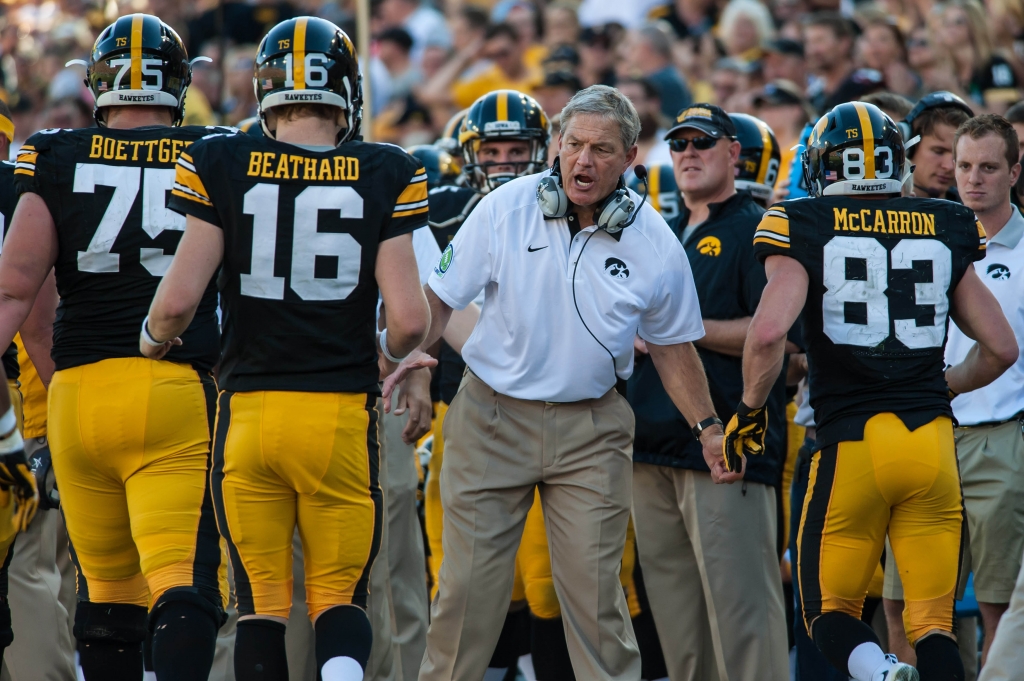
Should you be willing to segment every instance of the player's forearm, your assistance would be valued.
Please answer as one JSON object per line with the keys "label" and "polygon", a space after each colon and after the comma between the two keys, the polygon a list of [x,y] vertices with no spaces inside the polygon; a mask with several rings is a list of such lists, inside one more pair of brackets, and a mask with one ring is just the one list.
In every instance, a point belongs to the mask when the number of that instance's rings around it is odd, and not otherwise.
{"label": "player's forearm", "polygon": [[693,343],[699,347],[726,355],[736,357],[741,357],[748,329],[751,321],[751,316],[728,320],[718,320],[704,319],[703,323],[706,335]]}
{"label": "player's forearm", "polygon": [[743,353],[743,369],[744,389],[742,401],[747,406],[753,408],[761,407],[767,400],[768,394],[781,372],[786,346],[786,336],[784,332],[780,334],[774,324],[762,317],[755,316],[748,333]]}
{"label": "player's forearm", "polygon": [[647,341],[647,347],[666,392],[689,424],[695,425],[716,414],[710,395],[708,384],[703,365],[693,344],[685,343],[660,346]]}
{"label": "player's forearm", "polygon": [[59,298],[56,288],[54,273],[51,271],[38,294],[28,317],[20,330],[21,339],[43,385],[48,387],[55,368],[51,355],[53,340],[53,325]]}
{"label": "player's forearm", "polygon": [[968,392],[982,388],[993,382],[1007,370],[1016,360],[1016,355],[1005,350],[997,352],[980,343],[975,343],[963,361],[947,370],[945,375],[948,386],[954,392],[958,394]]}

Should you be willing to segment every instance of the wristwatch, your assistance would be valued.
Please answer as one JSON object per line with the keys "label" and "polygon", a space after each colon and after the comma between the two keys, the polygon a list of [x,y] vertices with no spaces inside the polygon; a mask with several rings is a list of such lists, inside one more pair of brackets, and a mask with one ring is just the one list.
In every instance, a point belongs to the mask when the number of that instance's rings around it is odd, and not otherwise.
{"label": "wristwatch", "polygon": [[724,428],[723,422],[716,416],[712,416],[701,421],[691,429],[694,438],[699,442],[702,432],[706,429],[714,425],[717,425]]}

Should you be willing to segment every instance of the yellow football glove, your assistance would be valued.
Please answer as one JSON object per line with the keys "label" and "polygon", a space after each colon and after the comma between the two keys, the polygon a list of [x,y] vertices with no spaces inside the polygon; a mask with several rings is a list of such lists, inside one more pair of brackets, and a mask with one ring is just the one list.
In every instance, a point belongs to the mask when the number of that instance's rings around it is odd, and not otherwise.
{"label": "yellow football glove", "polygon": [[760,455],[764,453],[764,440],[767,427],[767,407],[763,406],[759,408],[752,409],[748,407],[741,401],[726,428],[723,443],[723,451],[726,469],[731,472],[737,472],[742,470],[742,456]]}
{"label": "yellow football glove", "polygon": [[[27,529],[39,506],[39,494],[36,479],[28,464],[23,447],[19,447],[13,451],[0,455],[0,488],[9,489],[14,498],[15,508],[13,519],[15,530],[20,532]],[[17,436],[17,441],[22,440],[16,430],[9,438]],[[8,446],[17,446],[15,442],[10,442]]]}

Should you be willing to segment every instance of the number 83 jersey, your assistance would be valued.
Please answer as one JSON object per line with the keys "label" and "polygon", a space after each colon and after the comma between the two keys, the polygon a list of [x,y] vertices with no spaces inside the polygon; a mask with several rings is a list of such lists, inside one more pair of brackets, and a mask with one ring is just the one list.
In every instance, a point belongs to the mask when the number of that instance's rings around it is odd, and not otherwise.
{"label": "number 83 jersey", "polygon": [[[186,224],[183,217],[167,209],[166,202],[174,183],[175,163],[183,150],[212,130],[200,127],[163,127],[111,129],[46,130],[31,136],[19,152],[14,174],[18,194],[32,192],[44,199],[55,225],[59,244],[55,270],[60,302],[55,322],[52,355],[57,371],[112,358],[139,357],[139,332],[161,278],[169,266]],[[212,283],[207,288],[193,321],[182,337],[183,345],[168,352],[167,360],[190,364],[199,370],[210,370],[217,361],[219,333],[216,312],[216,289]]]}
{"label": "number 83 jersey", "polygon": [[763,262],[770,255],[784,255],[798,260],[810,275],[803,321],[810,366],[809,386],[820,448],[839,442],[862,440],[864,423],[877,413],[894,412],[911,431],[941,415],[952,416],[944,374],[944,356],[951,294],[970,265],[985,256],[985,232],[971,210],[956,203],[935,199],[905,198],[876,199],[826,197],[791,200],[772,206],[765,214],[754,236],[755,255]]}
{"label": "number 83 jersey", "polygon": [[426,174],[419,162],[396,146],[351,141],[334,148],[308,148],[243,134],[209,136],[181,155],[169,208],[220,227],[224,234],[224,256],[219,282],[223,315],[222,359],[219,382],[222,389],[236,392],[270,390],[322,392],[376,393],[379,389],[375,329],[378,295],[375,268],[379,243],[426,225],[428,212]]}

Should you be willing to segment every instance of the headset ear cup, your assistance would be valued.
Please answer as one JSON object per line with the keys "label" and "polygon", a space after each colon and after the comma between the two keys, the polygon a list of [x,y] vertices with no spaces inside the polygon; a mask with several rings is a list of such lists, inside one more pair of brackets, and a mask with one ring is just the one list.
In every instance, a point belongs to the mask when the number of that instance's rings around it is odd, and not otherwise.
{"label": "headset ear cup", "polygon": [[[897,123],[897,126],[902,136],[905,146],[914,136],[912,130],[911,123],[906,120]],[[913,154],[916,149],[912,146],[906,150],[907,156],[909,159]]]}
{"label": "headset ear cup", "polygon": [[551,218],[562,218],[568,213],[569,201],[561,185],[559,175],[549,175],[539,181],[536,192],[539,206],[545,216]]}
{"label": "headset ear cup", "polygon": [[601,205],[595,220],[597,227],[613,234],[619,232],[632,215],[634,208],[634,204],[626,189],[616,189]]}

